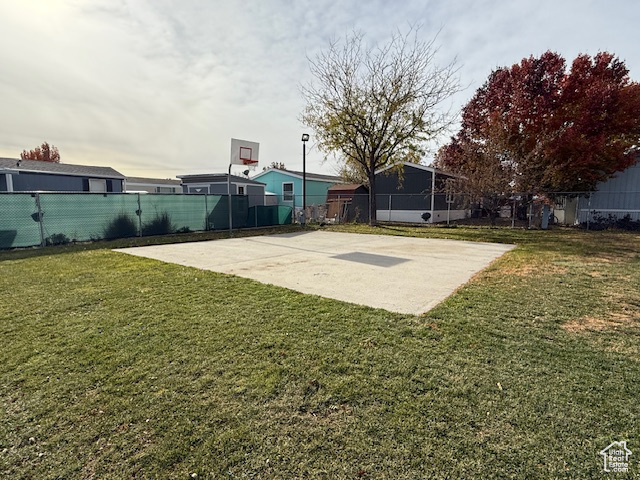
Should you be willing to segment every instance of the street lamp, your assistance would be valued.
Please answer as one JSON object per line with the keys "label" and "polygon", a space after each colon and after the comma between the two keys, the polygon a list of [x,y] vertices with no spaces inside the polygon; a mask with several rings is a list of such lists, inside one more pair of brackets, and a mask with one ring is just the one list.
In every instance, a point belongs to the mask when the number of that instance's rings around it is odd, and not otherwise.
{"label": "street lamp", "polygon": [[306,220],[306,143],[309,139],[309,134],[304,133],[306,134],[302,134],[303,150],[303,210],[302,223],[304,227]]}

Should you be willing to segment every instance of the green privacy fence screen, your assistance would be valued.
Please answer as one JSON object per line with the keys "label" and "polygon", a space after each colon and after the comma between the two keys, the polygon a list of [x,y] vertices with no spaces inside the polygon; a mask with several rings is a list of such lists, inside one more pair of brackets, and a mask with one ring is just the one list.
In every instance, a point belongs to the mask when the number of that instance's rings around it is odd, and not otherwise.
{"label": "green privacy fence screen", "polygon": [[[228,195],[190,195],[99,193],[0,193],[0,249],[84,241],[196,231],[229,229]],[[247,196],[232,196],[232,228],[280,225],[291,223],[292,217],[291,208],[284,206],[249,206],[252,199]]]}

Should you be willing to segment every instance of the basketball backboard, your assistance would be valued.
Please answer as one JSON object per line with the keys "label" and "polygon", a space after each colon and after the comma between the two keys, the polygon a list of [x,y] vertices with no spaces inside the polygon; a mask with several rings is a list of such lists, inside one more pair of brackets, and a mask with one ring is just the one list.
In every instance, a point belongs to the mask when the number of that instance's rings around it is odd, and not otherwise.
{"label": "basketball backboard", "polygon": [[260,143],[231,138],[231,156],[230,163],[233,165],[242,165],[252,167],[258,166],[259,154],[259,144]]}

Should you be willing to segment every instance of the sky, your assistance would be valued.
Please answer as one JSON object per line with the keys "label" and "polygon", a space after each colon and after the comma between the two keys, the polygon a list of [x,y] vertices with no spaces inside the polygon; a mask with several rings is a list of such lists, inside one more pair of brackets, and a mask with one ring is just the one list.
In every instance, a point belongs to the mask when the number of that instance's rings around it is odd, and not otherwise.
{"label": "sky", "polygon": [[626,62],[632,80],[640,80],[640,56],[636,36],[640,7],[638,0],[413,0],[340,0],[0,0],[0,157],[18,158],[22,149],[32,149],[46,141],[59,148],[62,163],[109,166],[128,176],[172,178],[177,175],[226,172],[229,163],[231,138],[260,142],[260,168],[279,161],[294,170],[302,170],[302,132],[312,135],[307,145],[307,172],[336,174],[336,163],[314,145],[313,133],[299,119],[305,104],[300,87],[311,80],[308,59],[326,50],[331,41],[360,30],[370,45],[384,45],[393,33],[418,25],[420,38],[428,42],[437,35],[438,65],[457,61],[460,84],[465,88],[442,107],[459,111],[495,68],[518,63],[522,58],[552,50],[564,56],[569,63],[577,54],[610,51]]}

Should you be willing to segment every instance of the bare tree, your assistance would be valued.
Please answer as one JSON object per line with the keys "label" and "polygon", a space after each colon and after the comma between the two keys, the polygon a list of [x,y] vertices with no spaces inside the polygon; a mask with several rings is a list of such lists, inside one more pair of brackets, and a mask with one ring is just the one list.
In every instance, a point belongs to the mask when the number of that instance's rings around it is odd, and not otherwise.
{"label": "bare tree", "polygon": [[277,162],[273,161],[268,167],[263,167],[263,171],[265,171],[270,168],[273,169],[285,170],[286,168],[284,163],[282,162]]}
{"label": "bare tree", "polygon": [[436,65],[435,58],[438,51],[434,44],[435,39],[425,42],[419,39],[418,29],[411,28],[407,34],[396,33],[385,46],[369,46],[365,44],[363,33],[354,32],[343,40],[330,43],[328,50],[309,60],[313,80],[301,89],[307,103],[302,115],[302,122],[314,130],[319,148],[328,153],[338,154],[348,170],[359,171],[361,177],[367,179],[370,192],[369,207],[371,225],[376,224],[375,172],[390,163],[402,161],[407,158],[420,158],[424,153],[426,145],[450,127],[452,117],[449,112],[440,109],[442,103],[460,90],[455,60],[443,67]]}

